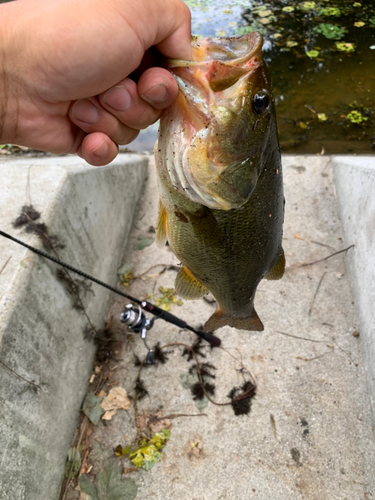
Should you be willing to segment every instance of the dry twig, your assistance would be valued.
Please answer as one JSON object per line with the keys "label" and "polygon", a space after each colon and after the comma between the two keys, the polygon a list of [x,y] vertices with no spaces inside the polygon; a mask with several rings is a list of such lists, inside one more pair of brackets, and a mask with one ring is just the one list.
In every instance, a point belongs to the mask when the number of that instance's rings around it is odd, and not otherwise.
{"label": "dry twig", "polygon": [[321,277],[314,295],[310,303],[310,305],[308,315],[310,316],[311,314],[315,299],[317,295],[320,288],[322,282],[324,278],[327,273],[328,272],[324,272],[322,276]]}
{"label": "dry twig", "polygon": [[300,265],[299,267],[304,267],[316,264],[317,263],[327,260],[332,257],[339,254],[347,251],[355,246],[354,244],[353,244],[348,247],[344,249],[333,253],[324,258],[318,260],[310,263],[305,263]]}

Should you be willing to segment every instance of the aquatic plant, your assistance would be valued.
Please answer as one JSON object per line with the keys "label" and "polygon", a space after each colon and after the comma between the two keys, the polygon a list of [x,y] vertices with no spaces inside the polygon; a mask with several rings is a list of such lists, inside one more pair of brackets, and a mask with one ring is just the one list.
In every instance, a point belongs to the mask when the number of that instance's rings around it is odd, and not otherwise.
{"label": "aquatic plant", "polygon": [[319,14],[323,16],[334,16],[339,17],[341,16],[341,12],[339,8],[335,7],[325,7],[319,9]]}
{"label": "aquatic plant", "polygon": [[355,50],[355,44],[347,42],[335,42],[336,49],[341,52],[345,52],[347,53],[354,52]]}
{"label": "aquatic plant", "polygon": [[327,38],[327,39],[340,40],[344,36],[347,31],[346,29],[340,26],[328,23],[322,23],[317,26],[313,28],[313,31],[317,33],[321,34]]}
{"label": "aquatic plant", "polygon": [[354,110],[349,113],[348,114],[346,117],[351,123],[356,124],[361,124],[369,119],[367,118],[369,117],[363,116],[363,114],[361,112],[357,110]]}

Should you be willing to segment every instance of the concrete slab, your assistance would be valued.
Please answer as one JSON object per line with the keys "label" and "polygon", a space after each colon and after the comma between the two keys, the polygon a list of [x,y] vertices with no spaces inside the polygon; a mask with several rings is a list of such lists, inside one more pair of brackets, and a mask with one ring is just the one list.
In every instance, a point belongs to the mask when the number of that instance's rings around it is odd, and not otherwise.
{"label": "concrete slab", "polygon": [[[6,500],[51,500],[57,498],[63,474],[66,453],[73,436],[93,359],[95,346],[84,334],[88,321],[85,315],[72,307],[72,297],[63,283],[56,278],[57,266],[0,236],[0,498]],[[41,247],[39,238],[20,229],[16,229],[11,225],[20,213],[22,206],[32,204],[41,214],[40,222],[46,223],[50,235],[57,235],[64,248],[56,250],[61,259],[113,285],[116,280],[116,272],[131,225],[135,207],[147,170],[147,159],[136,155],[121,155],[107,167],[93,168],[77,157],[54,157],[46,159],[35,158],[2,160],[0,164],[0,228],[34,246]],[[88,316],[96,328],[102,328],[111,292],[96,287],[79,293]],[[27,383],[25,379],[38,385],[40,390]]]}
{"label": "concrete slab", "polygon": [[345,245],[355,244],[354,249],[348,253],[347,257],[352,279],[352,287],[357,313],[363,359],[370,398],[372,407],[373,420],[375,424],[375,156],[356,157],[336,156],[332,158],[335,180],[345,241]]}
{"label": "concrete slab", "polygon": [[[238,331],[228,327],[217,330],[224,348],[211,350],[205,347],[200,362],[214,365],[215,402],[226,403],[230,389],[244,384],[244,367],[254,375],[258,388],[249,415],[235,416],[231,406],[217,406],[210,403],[203,410],[204,416],[171,419],[171,438],[164,451],[163,459],[149,471],[142,470],[128,474],[138,485],[138,498],[193,500],[369,500],[375,496],[375,440],[371,423],[369,397],[367,392],[349,278],[343,254],[313,265],[301,267],[302,263],[311,263],[344,248],[330,158],[317,156],[288,156],[283,158],[285,182],[286,212],[284,239],[287,267],[284,278],[278,282],[261,282],[255,301],[257,311],[265,326],[263,333]],[[142,250],[133,250],[137,242],[156,223],[157,203],[155,175],[152,168],[124,260],[135,265],[134,275],[143,275],[126,289],[136,297],[160,296],[159,287],[174,287],[175,271],[149,267],[158,264],[178,264],[171,252],[152,245]],[[149,394],[138,403],[138,412],[156,412],[161,409],[167,415],[199,413],[190,391],[182,387],[181,380],[195,364],[183,356],[183,345],[168,346],[169,352],[167,363],[144,368],[140,375]],[[127,447],[137,436],[134,412],[121,410],[109,421],[95,426],[89,442],[92,449],[86,468],[93,482],[108,460],[113,459],[115,446]],[[110,381],[123,387],[132,395],[139,368],[134,363],[134,353],[142,360],[147,352],[139,337],[129,338],[123,332],[124,343],[117,345],[106,365],[112,375]],[[195,336],[158,320],[148,335],[148,345],[179,343],[191,344]],[[182,306],[172,305],[171,311],[195,326],[205,323],[214,307],[203,300],[185,301]],[[117,298],[111,312],[111,326],[121,331],[118,317],[126,302]],[[121,464],[127,469],[131,464],[125,456]],[[193,444],[202,442],[195,454]]]}

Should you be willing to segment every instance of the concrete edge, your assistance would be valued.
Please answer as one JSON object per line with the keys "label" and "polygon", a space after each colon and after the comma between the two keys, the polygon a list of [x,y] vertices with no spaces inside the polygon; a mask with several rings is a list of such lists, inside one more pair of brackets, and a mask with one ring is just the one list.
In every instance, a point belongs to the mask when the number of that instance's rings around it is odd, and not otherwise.
{"label": "concrete edge", "polygon": [[375,429],[375,289],[375,156],[340,156],[331,157],[340,214],[344,236],[344,247],[354,244],[354,248],[348,251],[346,257],[351,276],[351,283],[360,334],[361,348],[372,412],[372,417]]}
{"label": "concrete edge", "polygon": [[[84,314],[73,307],[71,294],[63,281],[58,281],[56,266],[9,240],[0,237],[0,269],[6,264],[0,276],[0,360],[4,363],[0,367],[0,402],[2,409],[0,417],[0,498],[15,499],[51,499],[58,498],[67,451],[71,442],[91,369],[95,350],[94,343],[83,334],[88,322]],[[13,227],[12,223],[19,214],[22,206],[31,202],[42,215],[38,221],[46,224],[50,235],[57,235],[64,248],[58,250],[59,257],[72,265],[113,285],[117,279],[116,271],[121,261],[138,199],[141,194],[148,167],[148,157],[136,155],[121,155],[107,167],[93,168],[77,157],[31,158],[0,162],[0,229],[34,246],[41,247],[39,239],[34,235]],[[112,293],[93,284],[86,291],[81,287],[82,301],[88,316],[97,329],[102,328]],[[36,388],[18,377],[15,373],[41,387]]]}

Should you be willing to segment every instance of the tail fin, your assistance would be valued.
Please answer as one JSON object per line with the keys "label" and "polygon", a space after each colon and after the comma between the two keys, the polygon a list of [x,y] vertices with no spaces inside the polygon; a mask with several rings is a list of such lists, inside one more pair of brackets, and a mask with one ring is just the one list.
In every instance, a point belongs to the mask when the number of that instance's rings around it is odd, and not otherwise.
{"label": "tail fin", "polygon": [[228,314],[224,314],[218,309],[207,321],[204,326],[204,330],[208,332],[212,332],[219,328],[227,325],[236,328],[240,330],[257,331],[263,331],[264,329],[263,323],[262,323],[254,308],[250,316],[243,318],[237,318],[232,316]]}

